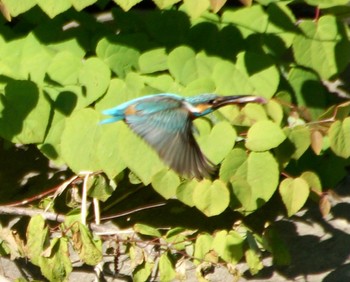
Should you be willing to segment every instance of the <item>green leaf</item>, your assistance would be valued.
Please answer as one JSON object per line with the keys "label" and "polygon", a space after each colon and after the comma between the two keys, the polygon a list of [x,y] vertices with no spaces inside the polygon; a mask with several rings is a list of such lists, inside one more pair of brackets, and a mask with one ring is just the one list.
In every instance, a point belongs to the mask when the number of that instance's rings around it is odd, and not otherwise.
{"label": "green leaf", "polygon": [[0,135],[4,138],[10,141],[23,144],[36,143],[41,143],[44,139],[50,113],[50,104],[44,95],[33,82],[27,81],[14,80],[9,82],[5,88],[5,94],[0,96]]}
{"label": "green leaf", "polygon": [[175,277],[176,273],[174,269],[173,265],[169,258],[167,253],[163,253],[160,257],[159,262],[159,266],[158,264],[159,270],[159,280],[162,281],[172,281]]}
{"label": "green leaf", "polygon": [[107,125],[100,125],[101,129],[101,133],[96,150],[96,154],[98,159],[98,163],[99,163],[102,169],[107,175],[111,179],[115,178],[116,176],[126,168],[126,165],[122,158],[122,154],[118,145],[120,138],[122,138],[121,133],[119,129],[123,126],[122,122],[117,122],[109,126]]}
{"label": "green leaf", "polygon": [[[27,242],[26,247],[28,256],[33,264],[38,265],[39,265],[40,258],[46,243],[49,237],[48,227],[44,225],[46,225],[44,218],[40,215],[36,215],[30,219],[27,229],[27,235],[26,233]],[[37,231],[40,230],[40,232]]]}
{"label": "green leaf", "polygon": [[[118,105],[127,101],[141,96],[141,93],[145,86],[143,82],[143,78],[139,75],[135,73],[129,73],[124,80],[116,78],[112,79],[106,94],[102,98],[96,102],[95,107],[96,110],[101,111]],[[104,127],[108,127],[106,124]]]}
{"label": "green leaf", "polygon": [[85,109],[74,112],[71,117],[66,119],[65,128],[62,134],[61,141],[61,153],[63,158],[71,169],[76,173],[83,171],[96,171],[100,169],[100,166],[98,162],[98,157],[96,154],[96,149],[101,132],[100,125],[98,125],[99,119],[99,114],[95,111],[91,109]]}
{"label": "green leaf", "polygon": [[276,147],[282,143],[286,138],[286,137],[282,130],[278,125],[271,121],[267,120],[262,120],[264,121],[259,121],[254,124],[248,131],[246,144],[245,144],[247,148],[253,151],[265,151]]}
{"label": "green leaf", "polygon": [[254,88],[256,94],[267,98],[271,98],[275,93],[279,84],[279,72],[273,61],[269,56],[265,55],[258,54],[250,52],[242,52],[237,56],[237,60],[236,65],[237,69],[246,74],[249,78],[250,83]]}
{"label": "green leaf", "polygon": [[48,68],[47,72],[51,79],[61,84],[61,85],[76,84],[78,81],[80,68],[82,67],[82,63],[80,58],[72,53],[67,51],[63,51],[56,54]]}
{"label": "green leaf", "polygon": [[[98,43],[96,49],[96,55],[104,61],[109,67],[112,71],[116,73],[118,77],[124,77],[128,72],[137,67],[140,54],[140,52],[134,48],[129,47],[121,42],[115,42],[115,40],[108,38],[102,38]],[[131,38],[130,41],[132,42],[137,40],[137,38]]]}
{"label": "green leaf", "polygon": [[96,2],[98,1],[96,0],[70,0],[70,1],[74,7],[77,11],[80,11],[86,7],[87,7],[95,3]]}
{"label": "green leaf", "polygon": [[269,101],[266,105],[266,111],[267,113],[276,124],[281,124],[281,123],[283,119],[283,111],[282,107],[277,101],[273,100],[269,100]]}
{"label": "green leaf", "polygon": [[183,0],[184,4],[183,3],[183,7],[187,13],[188,14],[193,18],[197,18],[199,17],[209,8],[210,4],[209,0]]}
{"label": "green leaf", "polygon": [[244,150],[239,148],[235,148],[228,154],[222,163],[220,169],[220,179],[226,182],[230,180],[231,176],[235,174],[237,170],[247,159],[247,154]]}
{"label": "green leaf", "polygon": [[280,184],[279,188],[279,192],[282,198],[282,200],[287,210],[288,216],[292,216],[302,208],[306,201],[308,197],[310,192],[308,183],[304,179],[300,178],[290,179],[292,178],[285,178]]}
{"label": "green leaf", "polygon": [[336,6],[344,5],[348,4],[348,1],[346,0],[305,0],[306,3],[310,5],[316,6],[322,9],[327,8],[333,7]]}
{"label": "green leaf", "polygon": [[13,17],[14,17],[29,10],[37,4],[37,1],[35,0],[27,0],[18,2],[17,0],[2,0],[2,2],[6,7],[6,8],[10,13]]}
{"label": "green leaf", "polygon": [[175,80],[168,74],[160,74],[156,76],[143,76],[143,82],[147,85],[155,90],[155,92],[162,92],[164,93],[169,92],[174,93],[178,93],[182,92],[182,86],[181,86],[173,81]]}
{"label": "green leaf", "polygon": [[217,88],[217,92],[223,95],[248,94],[253,92],[254,88],[250,81],[248,76],[243,72],[238,69],[233,63],[226,61],[221,61],[216,64],[212,73],[212,77],[215,83]]}
{"label": "green leaf", "polygon": [[259,255],[255,250],[251,249],[247,249],[245,252],[245,258],[249,267],[249,270],[252,275],[254,275],[258,273],[264,267],[261,260]]}
{"label": "green leaf", "polygon": [[261,258],[261,253],[258,245],[256,240],[251,232],[248,231],[246,234],[246,241],[248,244],[248,248],[245,252],[245,258],[249,267],[249,270],[252,275],[254,275],[258,273],[264,267]]}
{"label": "green leaf", "polygon": [[20,60],[20,74],[24,77],[41,85],[42,85],[44,80],[46,71],[51,61],[52,57],[52,50],[42,44],[42,42],[36,37],[34,33],[30,33],[25,39],[22,46],[22,50]]}
{"label": "green leaf", "polygon": [[60,238],[55,238],[51,240],[50,245],[46,251],[45,249],[45,253],[49,253],[45,256],[40,256],[39,263],[42,274],[50,281],[65,281],[68,277],[72,271],[72,267],[71,262],[69,257],[68,244],[68,240],[64,236]]}
{"label": "green leaf", "polygon": [[193,195],[193,201],[196,207],[201,211],[207,216],[214,216],[219,214],[223,212],[229,205],[230,197],[229,191],[225,184],[221,180],[216,180],[212,182],[208,180],[204,180],[199,182],[195,188]]}
{"label": "green leaf", "polygon": [[167,70],[168,66],[167,65],[167,56],[165,48],[160,48],[156,49],[153,49],[149,51],[142,53],[139,58],[139,65],[141,73],[154,73],[154,72]]}
{"label": "green leaf", "polygon": [[309,128],[305,126],[295,126],[297,127],[290,128],[285,130],[289,140],[295,146],[295,150],[292,156],[292,158],[296,159],[296,160],[300,158],[309,147],[311,143],[311,137]]}
{"label": "green leaf", "polygon": [[[246,120],[253,121],[249,123],[247,124],[249,125],[256,122],[256,121],[265,120],[269,119],[268,118],[266,112],[263,107],[262,105],[253,103],[247,103],[249,104],[245,105],[241,111],[241,114],[243,114],[245,119]],[[246,123],[241,122],[244,124]]]}
{"label": "green leaf", "polygon": [[153,0],[153,1],[157,6],[158,8],[163,9],[164,9],[177,3],[181,1],[182,0]]}
{"label": "green leaf", "polygon": [[[91,57],[84,62],[79,74],[79,81],[81,85],[85,88],[83,104],[86,106],[97,100],[99,98],[104,94],[108,88],[110,81],[110,76],[111,74],[109,69],[104,62],[97,58]],[[80,98],[78,101],[82,101]]]}
{"label": "green leaf", "polygon": [[191,207],[192,207],[195,205],[193,201],[193,196],[195,189],[195,188],[198,183],[194,178],[193,180],[189,181],[182,182],[177,188],[176,191],[176,196],[178,200]]}
{"label": "green leaf", "polygon": [[215,164],[220,163],[224,158],[232,149],[235,143],[237,136],[235,129],[226,121],[221,121],[214,125],[211,131],[209,136],[205,136],[201,137],[198,141],[201,148],[204,154]]}
{"label": "green leaf", "polygon": [[212,248],[216,251],[223,260],[229,263],[237,264],[243,256],[243,244],[244,240],[243,239],[238,232],[234,231],[227,232],[226,230],[221,230],[216,233],[212,244]]}
{"label": "green leaf", "polygon": [[150,226],[149,225],[141,224],[137,223],[139,224],[135,224],[133,228],[134,228],[134,231],[143,235],[145,235],[159,238],[160,236],[161,238],[161,234],[157,229]]}
{"label": "green leaf", "polygon": [[278,164],[270,152],[252,152],[245,163],[239,168],[231,180],[233,192],[243,206],[245,212],[249,213],[252,212],[266,203],[273,195],[277,187],[279,179],[279,173]]}
{"label": "green leaf", "polygon": [[301,174],[300,178],[304,179],[312,190],[317,191],[321,193],[322,191],[322,185],[318,175],[315,173],[311,171],[306,171]]}
{"label": "green leaf", "polygon": [[195,258],[194,262],[195,264],[199,264],[205,257],[205,256],[212,248],[213,237],[209,234],[200,234],[197,238],[195,243],[194,258]]}
{"label": "green leaf", "polygon": [[81,248],[77,249],[80,259],[87,264],[90,265],[94,266],[98,264],[102,259],[103,258],[102,253],[102,241],[98,238],[94,238],[93,236],[86,226],[78,222],[79,226],[79,232],[78,237],[79,235],[81,242],[80,247]]}
{"label": "green leaf", "polygon": [[90,176],[88,179],[87,184],[88,190],[88,194],[90,197],[98,199],[100,201],[105,201],[110,197],[114,190],[113,189],[107,182],[107,180],[103,175],[99,174],[98,175]]}
{"label": "green leaf", "polygon": [[213,66],[212,64],[212,60],[206,56],[195,54],[194,50],[186,46],[181,46],[176,48],[170,52],[167,61],[170,74],[175,78],[175,80],[183,85],[187,85],[191,82],[199,78],[204,77],[208,77],[211,75]]}
{"label": "green leaf", "polygon": [[148,281],[148,279],[152,272],[153,266],[153,264],[148,262],[143,262],[143,263],[137,266],[133,272],[133,281],[137,282],[141,282]]}
{"label": "green leaf", "polygon": [[234,11],[230,10],[225,11],[222,16],[222,21],[225,23],[231,23],[235,25],[235,27],[239,29],[242,34],[245,38],[252,34],[259,33],[263,34],[266,30],[268,25],[268,16],[261,5],[252,5],[254,6],[238,9]]}
{"label": "green leaf", "polygon": [[292,68],[288,75],[288,80],[290,84],[294,91],[298,106],[304,106],[306,109],[304,114],[314,119],[317,119],[323,112],[326,107],[326,104],[328,95],[323,84],[320,80],[317,74],[312,71],[308,70],[304,68]]}
{"label": "green leaf", "polygon": [[167,232],[165,240],[174,248],[177,250],[185,250],[186,246],[191,244],[188,239],[187,236],[196,232],[196,231],[187,230],[186,228],[178,227],[172,229]]}
{"label": "green leaf", "polygon": [[[306,20],[300,23],[299,27],[302,32],[297,34],[293,43],[293,50],[295,59],[297,63],[303,66],[312,68],[324,79],[328,79],[344,70],[344,68],[349,64],[350,55],[347,51],[350,46],[343,24],[337,21],[336,17],[331,15],[327,15],[319,18],[317,22],[310,20]],[[335,53],[334,50],[338,50]]]}
{"label": "green leaf", "polygon": [[180,184],[180,180],[177,174],[171,170],[167,169],[164,169],[153,176],[152,181],[152,185],[155,191],[156,191],[166,199],[169,199],[175,196],[177,188]]}
{"label": "green leaf", "polygon": [[180,91],[177,92],[182,92],[184,96],[191,96],[198,95],[198,93],[215,93],[216,89],[216,87],[214,81],[209,77],[201,77],[189,83],[184,90]]}
{"label": "green leaf", "polygon": [[112,0],[116,3],[125,11],[129,11],[132,7],[141,2],[143,0]]}
{"label": "green leaf", "polygon": [[70,0],[62,0],[58,1],[54,0],[37,0],[37,3],[40,7],[51,19],[55,17],[57,15],[69,9],[71,6],[72,5]]}
{"label": "green leaf", "polygon": [[330,144],[331,148],[335,154],[341,157],[346,158],[350,157],[350,117],[349,117],[347,118],[346,118],[342,121],[335,121],[331,126],[328,132],[328,135],[330,140]]}

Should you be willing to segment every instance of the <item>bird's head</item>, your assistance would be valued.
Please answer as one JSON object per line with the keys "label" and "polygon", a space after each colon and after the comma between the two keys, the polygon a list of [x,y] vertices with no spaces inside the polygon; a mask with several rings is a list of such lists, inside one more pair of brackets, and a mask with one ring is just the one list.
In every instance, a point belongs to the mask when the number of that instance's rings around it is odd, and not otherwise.
{"label": "bird's head", "polygon": [[247,95],[220,96],[213,94],[205,94],[197,96],[186,98],[186,102],[190,103],[189,109],[195,117],[203,116],[210,113],[223,106],[233,104],[242,104],[251,102],[260,103],[266,103],[266,101],[263,97]]}

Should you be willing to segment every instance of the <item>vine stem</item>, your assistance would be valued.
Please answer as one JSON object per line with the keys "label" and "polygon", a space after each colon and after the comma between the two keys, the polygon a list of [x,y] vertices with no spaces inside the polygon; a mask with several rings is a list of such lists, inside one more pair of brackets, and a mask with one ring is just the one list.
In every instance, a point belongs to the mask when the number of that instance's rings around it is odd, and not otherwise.
{"label": "vine stem", "polygon": [[[66,216],[65,215],[47,211],[43,211],[43,210],[30,207],[30,208],[19,207],[4,205],[0,205],[0,214],[27,216],[32,217],[37,215],[41,215],[44,219],[61,223],[65,221]],[[89,228],[93,231],[98,235],[113,235],[132,234],[136,233],[132,230],[121,230],[115,225],[108,222],[105,223],[101,224],[92,223],[88,224]],[[166,203],[160,203],[154,204],[149,205],[123,212],[119,214],[116,214],[108,218],[113,218],[122,217],[126,215],[134,213],[142,210],[154,208],[160,206],[162,206]]]}

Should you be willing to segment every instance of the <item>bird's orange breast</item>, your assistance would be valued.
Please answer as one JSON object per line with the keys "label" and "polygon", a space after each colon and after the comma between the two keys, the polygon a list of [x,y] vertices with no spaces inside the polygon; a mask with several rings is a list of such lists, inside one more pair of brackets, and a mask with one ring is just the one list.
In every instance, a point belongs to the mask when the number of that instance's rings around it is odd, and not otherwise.
{"label": "bird's orange breast", "polygon": [[199,104],[195,106],[195,110],[196,109],[198,113],[201,113],[205,111],[210,108],[211,108],[211,105],[207,104]]}
{"label": "bird's orange breast", "polygon": [[125,113],[126,117],[128,115],[134,115],[138,112],[137,111],[135,107],[135,105],[131,105],[129,106],[125,109],[124,115]]}

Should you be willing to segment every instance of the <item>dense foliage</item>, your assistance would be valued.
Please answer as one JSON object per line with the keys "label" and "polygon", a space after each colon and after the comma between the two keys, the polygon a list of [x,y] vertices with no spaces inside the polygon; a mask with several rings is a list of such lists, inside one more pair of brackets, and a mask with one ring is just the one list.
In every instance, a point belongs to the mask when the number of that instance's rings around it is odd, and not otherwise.
{"label": "dense foliage", "polygon": [[[95,172],[82,181],[90,197],[102,201],[121,203],[132,193],[133,198],[143,197],[144,190],[156,192],[171,203],[176,199],[178,207],[200,221],[189,224],[170,220],[163,226],[148,224],[147,213],[133,227],[133,231],[152,243],[157,252],[143,250],[134,238],[124,235],[120,237],[133,263],[134,281],[144,281],[153,273],[158,273],[161,281],[169,281],[177,275],[181,277],[179,262],[189,260],[200,266],[219,263],[230,267],[245,258],[253,275],[263,267],[260,260],[261,251],[270,251],[276,264],[288,264],[288,252],[273,228],[273,219],[280,213],[282,204],[285,216],[292,216],[302,208],[309,199],[320,203],[321,211],[326,214],[330,208],[325,191],[334,187],[346,175],[350,154],[350,106],[346,92],[337,88],[345,75],[350,59],[349,29],[343,20],[350,11],[344,0],[322,1],[242,1],[245,5],[228,6],[225,0],[156,0],[152,1],[130,0],[62,0],[58,1],[40,0],[1,0],[2,17],[0,27],[0,136],[8,143],[19,145],[34,144],[43,155],[58,166],[67,165],[69,170],[78,175],[85,171]],[[189,96],[204,93],[216,93],[221,95],[252,94],[266,97],[267,105],[249,104],[243,107],[229,106],[195,122],[198,143],[206,156],[218,166],[218,175],[206,180],[184,179],[166,167],[156,154],[122,122],[105,125],[98,124],[103,118],[101,111],[136,97],[165,92]],[[68,243],[73,245],[81,260],[90,265],[97,265],[102,259],[101,241],[80,221],[80,208],[75,208],[60,226],[60,236],[52,238],[47,223],[41,216],[32,217],[27,228],[26,239],[15,248],[7,233],[1,232],[2,253],[30,258],[48,279],[54,281],[64,280],[73,269],[68,255]],[[267,205],[272,215],[268,220],[258,215]],[[134,203],[133,208],[146,203],[147,199]],[[50,204],[47,208],[55,213],[57,207]],[[205,225],[215,216],[216,224]],[[39,206],[47,206],[50,200],[45,200]]]}

